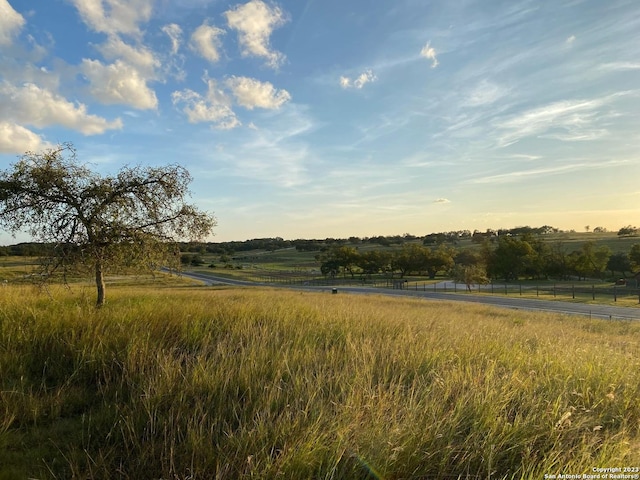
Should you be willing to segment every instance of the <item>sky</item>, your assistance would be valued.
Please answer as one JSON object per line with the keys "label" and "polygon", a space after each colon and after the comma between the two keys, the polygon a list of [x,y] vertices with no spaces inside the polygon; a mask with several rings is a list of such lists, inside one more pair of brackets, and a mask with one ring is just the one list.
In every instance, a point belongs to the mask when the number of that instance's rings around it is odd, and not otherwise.
{"label": "sky", "polygon": [[[193,175],[191,202],[215,214],[218,222],[212,242],[280,236],[286,239],[416,234],[446,231],[550,225],[564,229],[609,228],[640,224],[640,9],[637,0],[390,0],[249,0],[0,0],[0,168],[6,169],[27,151],[39,151],[72,141],[80,159],[102,175],[115,174],[122,166],[182,164]],[[23,240],[0,232],[0,244]]]}

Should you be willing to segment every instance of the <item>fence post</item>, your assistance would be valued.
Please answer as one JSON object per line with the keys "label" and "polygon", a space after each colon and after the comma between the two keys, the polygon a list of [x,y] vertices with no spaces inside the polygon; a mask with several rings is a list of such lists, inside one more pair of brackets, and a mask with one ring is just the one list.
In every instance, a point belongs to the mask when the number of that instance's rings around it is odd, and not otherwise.
{"label": "fence post", "polygon": [[572,285],[572,298],[575,299],[575,285]]}
{"label": "fence post", "polygon": [[614,284],[614,302],[617,302],[617,288]]}
{"label": "fence post", "polygon": [[539,297],[539,287],[540,286],[536,285],[536,296]]}
{"label": "fence post", "polygon": [[595,300],[595,285],[592,285],[592,300]]}
{"label": "fence post", "polygon": [[522,285],[520,282],[519,287],[519,293],[521,297],[522,295]]}
{"label": "fence post", "polygon": [[[457,293],[457,281],[454,280],[454,293]],[[640,302],[640,289],[639,291],[639,304]]]}
{"label": "fence post", "polygon": [[506,282],[504,286],[505,288],[505,295],[508,295],[508,289],[507,284]]}

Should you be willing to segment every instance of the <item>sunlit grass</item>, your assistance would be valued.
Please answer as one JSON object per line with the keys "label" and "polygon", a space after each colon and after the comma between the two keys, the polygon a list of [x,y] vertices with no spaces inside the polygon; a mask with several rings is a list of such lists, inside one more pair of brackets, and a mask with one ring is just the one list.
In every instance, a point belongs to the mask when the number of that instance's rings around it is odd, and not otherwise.
{"label": "sunlit grass", "polygon": [[542,478],[545,473],[583,473],[595,466],[636,465],[640,462],[640,325],[464,305],[382,297],[248,289],[174,288],[166,285],[128,286],[110,288],[107,306],[96,311],[92,289],[54,290],[47,295],[29,287],[4,287],[0,293],[0,478],[163,478],[167,479],[254,478],[442,478],[446,476],[485,478]]}

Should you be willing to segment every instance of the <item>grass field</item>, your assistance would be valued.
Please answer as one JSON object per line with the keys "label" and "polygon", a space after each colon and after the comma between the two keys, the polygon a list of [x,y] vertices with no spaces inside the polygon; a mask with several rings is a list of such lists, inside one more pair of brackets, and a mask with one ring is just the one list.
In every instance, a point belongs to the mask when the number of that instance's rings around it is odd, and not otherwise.
{"label": "grass field", "polygon": [[110,286],[107,306],[96,311],[92,288],[79,286],[44,293],[27,286],[6,286],[0,292],[0,478],[183,479],[287,478],[298,479],[543,478],[544,474],[581,474],[597,467],[640,466],[640,324],[602,321],[415,300],[292,292],[278,290],[189,287],[162,280],[143,286]]}

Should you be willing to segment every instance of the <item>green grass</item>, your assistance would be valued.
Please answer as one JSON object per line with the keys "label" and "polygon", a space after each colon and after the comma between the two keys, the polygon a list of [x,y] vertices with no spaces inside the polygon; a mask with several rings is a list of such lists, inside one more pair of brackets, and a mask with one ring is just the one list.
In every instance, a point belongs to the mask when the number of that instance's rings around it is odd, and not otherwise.
{"label": "green grass", "polygon": [[53,290],[47,296],[29,287],[4,287],[0,296],[0,479],[19,478],[227,479],[232,478],[350,479],[381,478],[542,478],[545,473],[585,473],[595,466],[634,466],[640,463],[640,323],[602,321],[418,300],[252,289],[174,287],[169,284],[111,287],[106,307],[96,311],[91,289]]}

